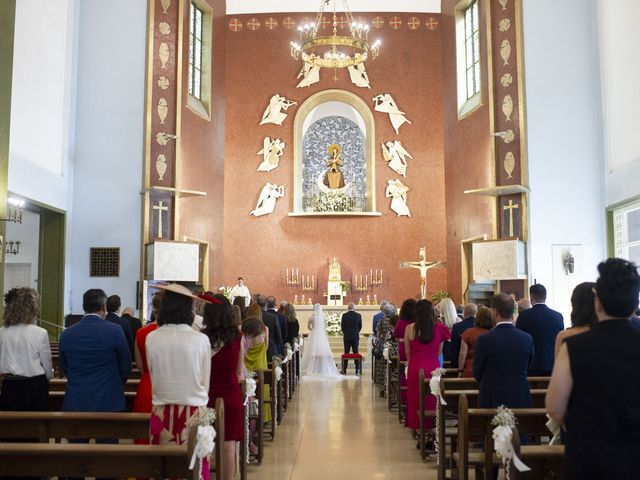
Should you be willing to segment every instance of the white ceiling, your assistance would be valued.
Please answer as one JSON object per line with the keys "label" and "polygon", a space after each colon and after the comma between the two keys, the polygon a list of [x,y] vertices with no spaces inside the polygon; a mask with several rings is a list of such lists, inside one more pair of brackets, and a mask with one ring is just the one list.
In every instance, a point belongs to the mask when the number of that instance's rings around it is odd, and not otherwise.
{"label": "white ceiling", "polygon": [[[227,0],[227,14],[274,13],[303,12],[318,12],[321,2],[319,0]],[[392,1],[374,0],[351,0],[347,3],[353,12],[405,12],[428,13],[441,13],[441,0],[396,0]],[[337,9],[343,11],[343,0],[336,0]]]}

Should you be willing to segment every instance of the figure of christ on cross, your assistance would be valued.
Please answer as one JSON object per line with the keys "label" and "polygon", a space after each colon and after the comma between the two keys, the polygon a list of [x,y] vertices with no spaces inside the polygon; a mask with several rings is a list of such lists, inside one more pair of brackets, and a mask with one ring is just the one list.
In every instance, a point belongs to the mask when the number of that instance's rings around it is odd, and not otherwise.
{"label": "figure of christ on cross", "polygon": [[420,271],[421,281],[421,299],[426,299],[427,275],[428,270],[434,268],[442,268],[446,267],[446,262],[439,261],[427,262],[426,259],[426,247],[420,247],[419,257],[419,261],[406,261],[400,262],[399,267],[402,268],[415,268]]}

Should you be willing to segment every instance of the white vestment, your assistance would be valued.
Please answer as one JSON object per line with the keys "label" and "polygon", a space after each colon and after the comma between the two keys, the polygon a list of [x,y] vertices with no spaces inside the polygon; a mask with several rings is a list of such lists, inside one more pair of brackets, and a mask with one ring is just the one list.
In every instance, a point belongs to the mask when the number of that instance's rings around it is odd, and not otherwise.
{"label": "white vestment", "polygon": [[250,293],[248,287],[245,285],[239,286],[241,285],[235,285],[230,292],[230,301],[232,304],[236,297],[245,297],[245,307],[249,306],[251,299]]}

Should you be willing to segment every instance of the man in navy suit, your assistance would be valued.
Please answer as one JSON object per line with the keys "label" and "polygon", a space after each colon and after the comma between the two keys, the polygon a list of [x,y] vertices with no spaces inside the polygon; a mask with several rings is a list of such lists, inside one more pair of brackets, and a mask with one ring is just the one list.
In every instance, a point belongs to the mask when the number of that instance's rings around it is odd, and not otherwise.
{"label": "man in navy suit", "polygon": [[535,357],[528,373],[529,376],[550,376],[554,366],[555,343],[557,334],[564,329],[564,324],[562,314],[549,308],[545,303],[547,294],[545,286],[538,284],[534,284],[529,289],[532,308],[526,310],[519,314],[516,324],[517,328],[531,335],[534,341]]}
{"label": "man in navy suit", "polygon": [[479,389],[478,408],[495,408],[502,405],[512,408],[527,408],[531,406],[531,400],[530,389],[527,377],[527,372],[534,356],[534,346],[532,336],[514,327],[513,318],[515,304],[512,298],[505,294],[497,294],[491,298],[492,314],[497,326],[491,331],[478,337],[473,360],[473,374],[479,383]]}
{"label": "man in navy suit", "polygon": [[[343,334],[344,353],[347,354],[351,352],[354,353],[358,353],[359,341],[359,337],[362,326],[362,318],[360,314],[355,311],[355,304],[352,302],[348,304],[348,311],[343,314],[341,318],[341,330]],[[359,363],[355,361],[356,365],[356,374],[360,373],[359,370]],[[345,371],[342,372],[344,375]],[[346,369],[346,364],[344,366]]]}
{"label": "man in navy suit", "polygon": [[117,325],[104,320],[106,313],[106,294],[101,289],[90,289],[83,294],[83,308],[86,314],[79,322],[65,330],[61,335],[59,344],[60,354],[60,367],[68,380],[62,411],[113,412],[126,411],[124,387],[131,370],[131,356],[123,330]]}
{"label": "man in navy suit", "polygon": [[274,356],[278,355],[280,344],[284,345],[280,328],[277,316],[274,313],[267,310],[267,298],[263,295],[257,295],[257,302],[262,310],[263,322],[268,329],[269,335],[269,342],[267,350],[267,361],[271,363]]}
{"label": "man in navy suit", "polygon": [[460,353],[461,343],[461,336],[464,331],[474,326],[478,308],[476,304],[470,303],[465,305],[463,313],[463,320],[453,325],[452,330],[451,339],[452,351],[451,366],[454,368],[458,368],[458,358]]}
{"label": "man in navy suit", "polygon": [[121,300],[118,295],[112,295],[107,298],[106,307],[107,314],[104,319],[118,325],[122,328],[133,359],[134,352],[134,336],[129,321],[120,316]]}
{"label": "man in navy suit", "polygon": [[284,345],[286,341],[288,334],[288,327],[286,318],[283,313],[278,313],[275,307],[276,303],[276,300],[274,296],[267,296],[267,311],[275,315],[277,319],[278,325],[280,329],[281,335],[281,342],[277,345],[278,353],[281,357],[285,357],[285,349]]}

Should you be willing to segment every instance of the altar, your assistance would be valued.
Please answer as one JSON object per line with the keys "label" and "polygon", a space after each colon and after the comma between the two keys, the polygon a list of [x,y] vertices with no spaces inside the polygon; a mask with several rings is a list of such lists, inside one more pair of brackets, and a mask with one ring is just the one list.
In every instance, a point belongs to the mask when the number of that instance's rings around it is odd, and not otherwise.
{"label": "altar", "polygon": [[[380,311],[379,305],[356,305],[355,311],[362,316],[362,326],[361,335],[372,335],[373,316]],[[309,334],[308,323],[309,318],[313,313],[314,305],[308,304],[294,306],[300,326],[300,335]],[[331,315],[336,314],[340,317],[343,313],[347,311],[348,305],[321,305],[326,318]]]}

